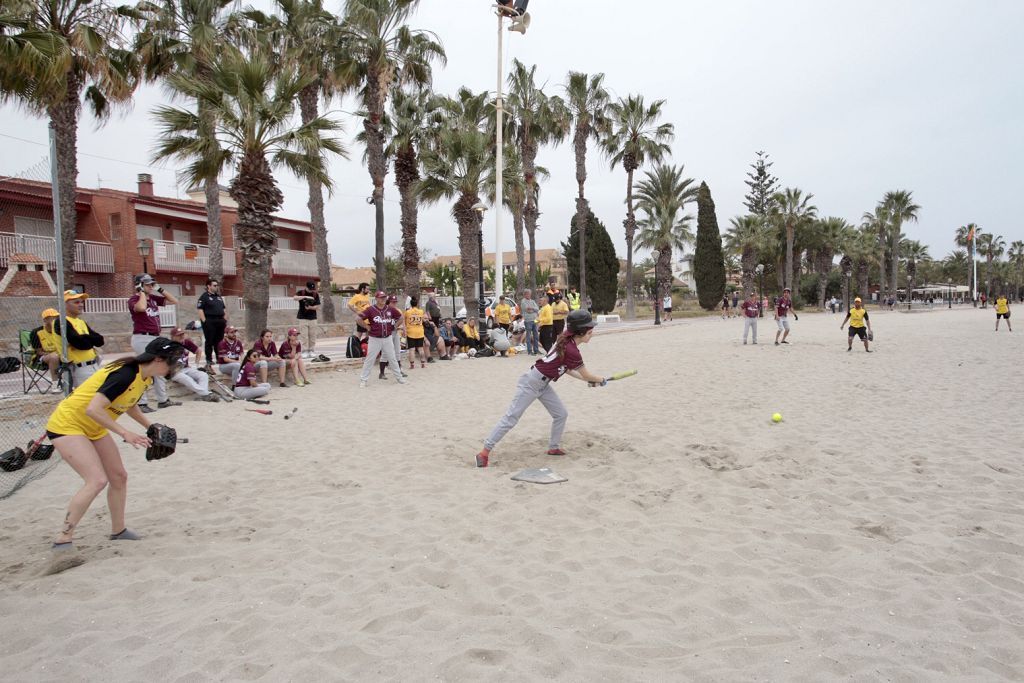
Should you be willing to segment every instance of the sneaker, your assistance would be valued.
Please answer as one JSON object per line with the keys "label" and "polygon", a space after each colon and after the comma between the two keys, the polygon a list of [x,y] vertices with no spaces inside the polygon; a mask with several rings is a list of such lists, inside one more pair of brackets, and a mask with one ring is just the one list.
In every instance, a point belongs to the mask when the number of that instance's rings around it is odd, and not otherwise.
{"label": "sneaker", "polygon": [[475,456],[475,460],[477,468],[486,468],[489,463],[489,450],[484,449]]}
{"label": "sneaker", "polygon": [[427,363],[434,363],[435,361],[436,360],[432,357],[430,357],[429,359],[428,357]]}
{"label": "sneaker", "polygon": [[557,448],[552,448],[547,451],[547,455],[558,456],[562,456],[567,454],[562,449],[555,447]]}
{"label": "sneaker", "polygon": [[215,394],[211,393],[206,395],[198,395],[195,400],[197,401],[210,402],[219,402],[219,397]]}
{"label": "sneaker", "polygon": [[400,384],[406,384],[407,382],[406,378],[403,376],[398,376],[397,378],[396,376],[396,381]]}
{"label": "sneaker", "polygon": [[785,344],[789,344],[789,342],[787,341],[783,341],[780,343]]}
{"label": "sneaker", "polygon": [[300,379],[295,381],[295,386],[300,387],[301,387],[305,386],[305,382],[302,380]]}
{"label": "sneaker", "polygon": [[747,341],[744,340],[743,343],[743,345],[747,345]]}
{"label": "sneaker", "polygon": [[287,386],[288,385],[284,382],[280,382],[279,385],[282,388],[286,388]]}
{"label": "sneaker", "polygon": [[142,413],[147,414],[151,413],[156,412],[154,408],[149,407],[148,404],[143,404],[138,406]]}
{"label": "sneaker", "polygon": [[777,341],[774,342],[775,345],[779,345],[779,342]]}
{"label": "sneaker", "polygon": [[362,388],[366,388],[367,387],[367,383],[365,380],[361,380],[359,385],[361,389]]}
{"label": "sneaker", "polygon": [[421,369],[424,369],[426,367],[426,363],[421,361]]}
{"label": "sneaker", "polygon": [[63,394],[63,388],[57,383],[52,384],[52,385],[49,393],[56,394]]}
{"label": "sneaker", "polygon": [[158,403],[158,408],[165,408],[177,406],[181,406],[183,402],[177,401],[173,401],[169,399]]}
{"label": "sneaker", "polygon": [[304,385],[308,385],[311,384],[311,381],[307,379],[304,379],[303,381]]}

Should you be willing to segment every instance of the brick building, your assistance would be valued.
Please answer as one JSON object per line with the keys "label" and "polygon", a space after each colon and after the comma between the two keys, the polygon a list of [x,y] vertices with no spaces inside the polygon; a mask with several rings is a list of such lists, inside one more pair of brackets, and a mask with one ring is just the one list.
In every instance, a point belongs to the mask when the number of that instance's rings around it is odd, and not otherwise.
{"label": "brick building", "polygon": [[[133,290],[133,276],[145,269],[138,247],[140,240],[147,240],[150,248],[145,267],[168,291],[187,296],[203,292],[208,270],[209,254],[205,205],[202,189],[189,193],[189,200],[155,196],[150,175],[139,174],[137,191],[78,188],[76,198],[77,224],[75,258],[75,280],[65,286],[77,286],[95,297],[129,297]],[[17,295],[52,293],[28,290],[45,286],[46,278],[12,272],[38,270],[53,273],[56,267],[51,189],[48,183],[12,179],[0,180],[0,282],[18,283]],[[277,217],[279,252],[273,257],[270,297],[290,296],[309,279],[318,279],[310,223]],[[225,295],[242,295],[240,260],[235,251],[234,227],[237,220],[237,207],[226,191],[221,190],[224,278],[222,289]],[[17,293],[0,289],[0,296]]]}

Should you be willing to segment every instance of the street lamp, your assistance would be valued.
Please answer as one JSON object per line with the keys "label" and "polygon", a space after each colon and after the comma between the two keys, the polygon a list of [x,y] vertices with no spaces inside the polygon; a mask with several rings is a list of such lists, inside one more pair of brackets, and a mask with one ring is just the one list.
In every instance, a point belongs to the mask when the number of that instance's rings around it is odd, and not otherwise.
{"label": "street lamp", "polygon": [[[483,236],[482,226],[484,214],[488,208],[482,202],[478,202],[471,209],[477,211],[480,217],[478,224],[478,280],[477,284],[478,294],[478,324],[480,330],[487,330],[484,295],[485,290],[484,281]],[[499,204],[498,214],[501,213]]]}
{"label": "street lamp", "polygon": [[455,302],[455,264],[453,260],[450,260],[448,266],[448,271],[450,287],[450,293],[452,301],[452,318],[454,319],[456,313]]}
{"label": "street lamp", "polygon": [[148,274],[147,259],[151,251],[151,245],[149,239],[138,239],[137,246],[138,254],[143,258],[143,268],[144,274]]}
{"label": "street lamp", "polygon": [[948,289],[948,309],[952,309],[952,283],[951,279],[947,281]]}
{"label": "street lamp", "polygon": [[496,209],[495,220],[495,293],[503,292],[503,257],[501,240],[502,236],[503,201],[503,114],[503,20],[510,18],[509,30],[525,34],[531,20],[530,15],[525,11],[530,0],[500,0],[496,6],[497,24],[497,77],[496,100],[496,172],[495,205]]}
{"label": "street lamp", "polygon": [[755,269],[759,280],[759,299],[758,303],[759,317],[764,317],[763,303],[763,280],[764,264],[758,264]]}
{"label": "street lamp", "polygon": [[654,325],[661,325],[660,310],[660,292],[658,276],[658,264],[660,257],[660,251],[655,249],[652,253],[654,260],[654,285],[653,289],[654,297]]}

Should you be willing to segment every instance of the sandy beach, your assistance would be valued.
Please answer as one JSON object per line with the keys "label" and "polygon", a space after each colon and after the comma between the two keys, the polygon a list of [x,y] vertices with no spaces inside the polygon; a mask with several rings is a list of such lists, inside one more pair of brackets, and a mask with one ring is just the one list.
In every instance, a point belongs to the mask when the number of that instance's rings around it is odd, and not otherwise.
{"label": "sandy beach", "polygon": [[[516,379],[532,362],[526,355],[439,363],[412,371],[408,386],[376,381],[360,391],[356,371],[318,373],[307,388],[273,389],[272,417],[244,411],[246,404],[187,403],[155,414],[191,440],[166,461],[146,462],[141,452],[122,445],[129,474],[128,525],[145,537],[141,542],[110,542],[105,499],[99,497],[78,528],[79,566],[50,575],[50,543],[79,480],[65,464],[0,504],[0,606],[2,678],[11,681],[392,680],[399,681],[931,680],[1024,680],[1024,428],[1016,412],[1024,395],[1024,330],[995,333],[992,309],[896,313],[871,310],[876,352],[847,351],[839,314],[801,314],[787,346],[773,347],[774,323],[764,318],[758,347],[741,345],[742,320],[694,319],[654,328],[598,334],[582,351],[589,369],[603,375],[636,367],[638,376],[596,390],[566,377],[556,387],[570,411],[562,459],[545,456],[549,418],[537,403],[492,454],[491,468],[475,469],[471,458],[512,397]],[[550,466],[570,481],[544,487],[509,480],[520,468]]]}

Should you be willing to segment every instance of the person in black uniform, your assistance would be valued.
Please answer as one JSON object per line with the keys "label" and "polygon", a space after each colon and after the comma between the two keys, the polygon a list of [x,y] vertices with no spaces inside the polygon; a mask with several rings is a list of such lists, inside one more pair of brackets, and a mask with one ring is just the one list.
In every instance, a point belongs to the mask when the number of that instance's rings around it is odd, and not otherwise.
{"label": "person in black uniform", "polygon": [[321,305],[320,295],[317,289],[317,282],[311,280],[306,282],[306,289],[298,290],[292,298],[298,302],[297,320],[303,321],[307,329],[307,352],[311,355],[315,355],[314,351],[317,338],[317,327],[316,323],[318,311]]}
{"label": "person in black uniform", "polygon": [[197,302],[197,308],[204,335],[204,349],[207,362],[204,369],[211,374],[216,370],[211,366],[212,359],[216,358],[217,345],[224,337],[224,332],[227,325],[227,318],[225,312],[225,304],[220,292],[220,286],[218,281],[214,279],[207,279],[206,290],[199,298]]}

